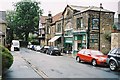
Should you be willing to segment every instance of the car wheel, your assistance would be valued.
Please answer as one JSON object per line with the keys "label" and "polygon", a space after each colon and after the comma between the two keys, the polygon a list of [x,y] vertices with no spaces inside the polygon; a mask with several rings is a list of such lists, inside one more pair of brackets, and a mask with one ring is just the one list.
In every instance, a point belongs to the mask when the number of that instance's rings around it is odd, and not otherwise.
{"label": "car wheel", "polygon": [[57,54],[60,56],[61,56],[61,53]]}
{"label": "car wheel", "polygon": [[109,65],[110,69],[110,70],[114,71],[117,70],[117,66],[115,61],[110,61]]}
{"label": "car wheel", "polygon": [[77,56],[76,59],[76,61],[80,63],[81,61],[79,56]]}
{"label": "car wheel", "polygon": [[52,51],[50,51],[50,55],[52,55]]}
{"label": "car wheel", "polygon": [[95,59],[92,60],[92,65],[95,66],[97,65],[97,63]]}
{"label": "car wheel", "polygon": [[48,54],[48,50],[47,49],[46,54]]}

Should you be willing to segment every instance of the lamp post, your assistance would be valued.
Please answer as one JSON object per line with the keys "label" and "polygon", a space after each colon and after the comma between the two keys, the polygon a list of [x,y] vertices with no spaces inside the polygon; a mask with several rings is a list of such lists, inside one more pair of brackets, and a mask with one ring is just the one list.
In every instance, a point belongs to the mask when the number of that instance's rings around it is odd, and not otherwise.
{"label": "lamp post", "polygon": [[100,52],[100,32],[101,24],[100,26],[101,20],[101,9],[103,9],[102,4],[103,3],[100,3],[100,7],[99,16],[99,44],[98,49]]}
{"label": "lamp post", "polygon": [[62,48],[62,53],[65,51],[63,50],[64,48],[64,28],[63,30],[64,26],[64,14],[62,17],[62,34],[61,38]]}

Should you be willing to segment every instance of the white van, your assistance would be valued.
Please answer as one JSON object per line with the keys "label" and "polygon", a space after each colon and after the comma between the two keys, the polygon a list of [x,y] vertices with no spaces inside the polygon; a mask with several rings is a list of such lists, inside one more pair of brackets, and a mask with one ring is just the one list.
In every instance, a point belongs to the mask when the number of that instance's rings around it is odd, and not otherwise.
{"label": "white van", "polygon": [[11,51],[15,51],[15,50],[19,51],[20,49],[20,44],[19,40],[12,40]]}

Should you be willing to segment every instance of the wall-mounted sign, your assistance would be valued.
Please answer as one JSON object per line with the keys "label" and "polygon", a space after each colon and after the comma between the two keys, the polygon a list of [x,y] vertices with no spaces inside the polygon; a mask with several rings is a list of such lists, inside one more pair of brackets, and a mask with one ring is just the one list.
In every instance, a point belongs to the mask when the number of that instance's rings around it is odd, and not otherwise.
{"label": "wall-mounted sign", "polygon": [[97,18],[93,18],[92,21],[92,29],[99,29],[99,19]]}

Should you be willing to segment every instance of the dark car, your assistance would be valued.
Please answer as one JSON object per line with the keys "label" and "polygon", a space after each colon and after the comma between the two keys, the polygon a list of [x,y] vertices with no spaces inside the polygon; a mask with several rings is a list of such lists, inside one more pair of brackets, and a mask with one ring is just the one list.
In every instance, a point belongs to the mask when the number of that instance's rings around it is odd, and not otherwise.
{"label": "dark car", "polygon": [[59,55],[60,57],[61,53],[61,50],[57,47],[52,46],[49,48],[48,49],[46,53],[50,55]]}
{"label": "dark car", "polygon": [[109,65],[110,70],[114,71],[119,69],[120,67],[120,48],[115,48],[110,51],[109,52],[107,57],[107,61],[106,59],[108,65]]}
{"label": "dark car", "polygon": [[40,50],[40,52],[45,53],[46,53],[46,51],[51,47],[47,46],[43,46]]}

